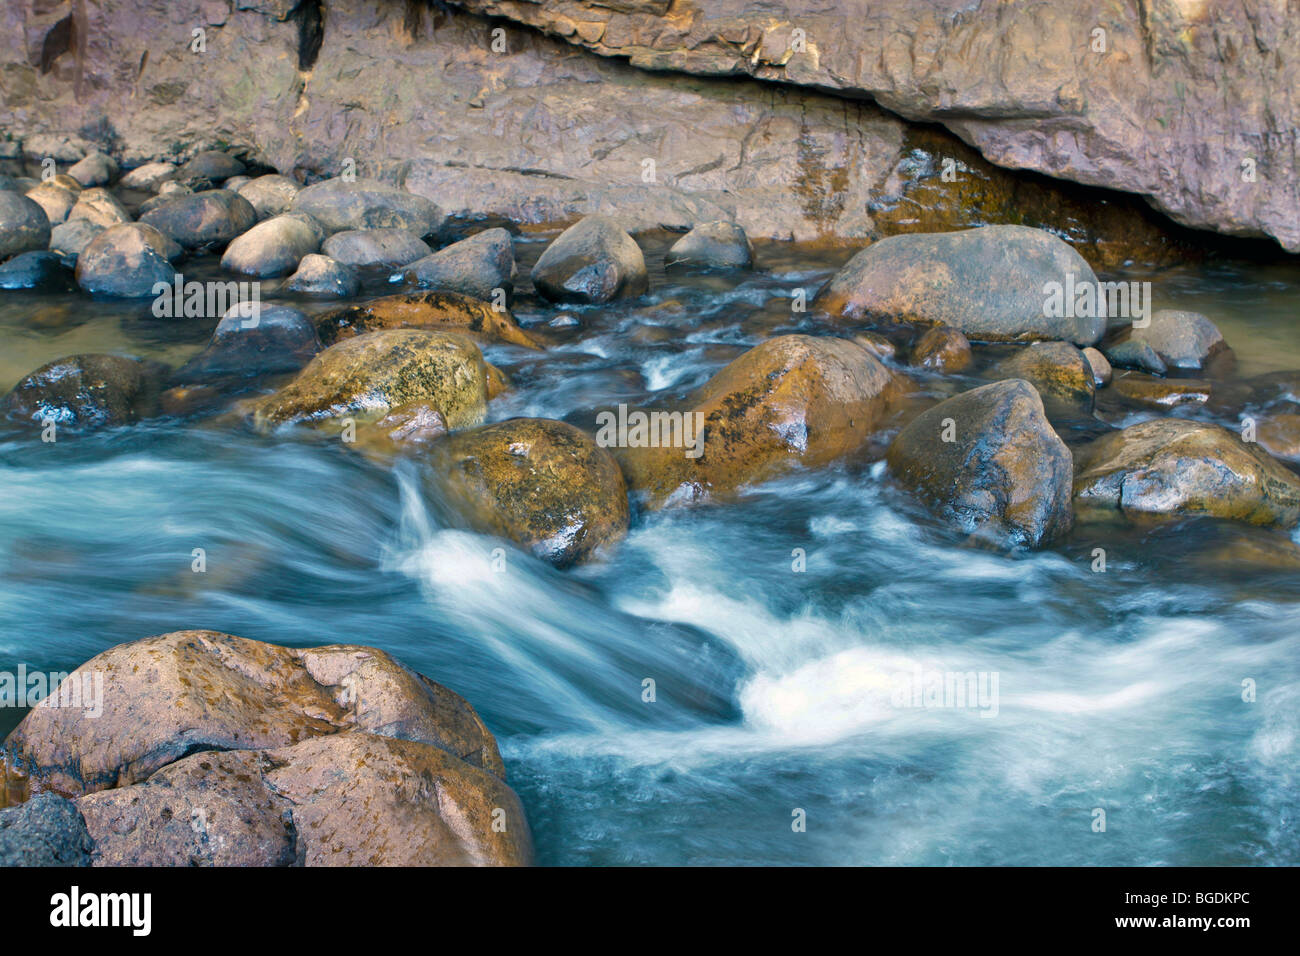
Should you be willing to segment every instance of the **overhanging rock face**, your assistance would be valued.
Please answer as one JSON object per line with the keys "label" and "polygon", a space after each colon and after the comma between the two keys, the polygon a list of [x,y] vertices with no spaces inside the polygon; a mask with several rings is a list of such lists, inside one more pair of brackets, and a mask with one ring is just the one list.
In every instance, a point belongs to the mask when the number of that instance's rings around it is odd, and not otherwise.
{"label": "overhanging rock face", "polygon": [[[337,175],[352,161],[359,175],[384,178],[427,196],[453,215],[495,215],[526,223],[558,223],[596,212],[617,215],[631,228],[684,228],[709,219],[733,219],[755,237],[860,241],[903,231],[957,229],[993,221],[1046,227],[1076,243],[1094,265],[1171,257],[1165,232],[1127,201],[1005,173],[949,133],[905,122],[866,99],[842,96],[853,88],[825,70],[827,43],[809,23],[807,53],[777,55],[772,37],[791,37],[789,26],[771,27],[773,4],[728,25],[675,3],[568,4],[577,19],[551,25],[565,39],[427,0],[12,0],[0,8],[0,156],[71,162],[91,149],[104,149],[125,165],[186,157],[203,148],[238,148],[287,174],[309,179]],[[765,78],[797,76],[837,92],[733,78],[650,71],[595,52],[628,51],[636,64],[680,66],[704,73],[754,72]],[[475,7],[545,20],[561,5],[516,3]],[[944,20],[918,3],[916,36],[930,36]],[[1274,169],[1261,159],[1255,191],[1274,190]],[[717,22],[726,42],[689,39]],[[842,16],[833,19],[838,41],[848,44]],[[984,66],[973,51],[961,62]],[[1180,154],[1191,175],[1200,168]]]}
{"label": "overhanging rock face", "polygon": [[903,117],[940,122],[978,148],[992,163],[1138,194],[1181,223],[1233,235],[1275,237],[1287,250],[1300,253],[1300,185],[1296,176],[1300,134],[1300,9],[1290,0],[589,0],[455,0],[461,7],[528,24],[600,53],[627,58],[638,67],[711,75],[742,73],[765,79],[873,99]]}

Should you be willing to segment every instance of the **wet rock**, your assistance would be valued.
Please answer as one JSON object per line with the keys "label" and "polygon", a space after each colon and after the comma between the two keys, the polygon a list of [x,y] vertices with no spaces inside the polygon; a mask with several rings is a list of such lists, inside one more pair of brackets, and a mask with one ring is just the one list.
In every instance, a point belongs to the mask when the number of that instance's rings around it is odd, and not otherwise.
{"label": "wet rock", "polygon": [[727,221],[714,221],[697,225],[671,246],[665,256],[665,268],[713,269],[748,269],[753,267],[753,249],[743,229],[735,224]]}
{"label": "wet rock", "polygon": [[1257,440],[1261,447],[1277,458],[1292,462],[1300,462],[1300,415],[1289,413],[1275,413],[1260,421],[1257,427]]}
{"label": "wet rock", "polygon": [[221,260],[222,268],[228,271],[263,278],[284,276],[295,271],[303,257],[318,252],[324,232],[310,217],[300,214],[284,214],[258,223],[229,243]]}
{"label": "wet rock", "polygon": [[1074,492],[1076,513],[1081,519],[1120,514],[1130,518],[1142,516],[1164,517],[1200,514],[1264,525],[1292,526],[1300,516],[1300,478],[1254,444],[1243,442],[1240,436],[1217,425],[1178,419],[1159,419],[1141,423],[1103,437],[1078,450]]}
{"label": "wet rock", "polygon": [[102,188],[87,188],[77,198],[76,202],[68,214],[66,221],[71,222],[84,219],[104,228],[131,221],[131,217],[125,208],[110,191]]}
{"label": "wet rock", "polygon": [[1115,377],[1110,386],[1116,393],[1137,404],[1154,408],[1168,408],[1191,404],[1204,404],[1210,400],[1213,390],[1210,382],[1197,379],[1172,379],[1158,378],[1139,372],[1129,371]]}
{"label": "wet rock", "polygon": [[512,389],[512,384],[508,378],[502,370],[488,362],[487,366],[488,380],[488,394],[489,400]]}
{"label": "wet rock", "polygon": [[18,255],[0,265],[0,289],[39,289],[45,291],[61,291],[75,288],[73,273],[57,253],[43,251],[32,251]]}
{"label": "wet rock", "polygon": [[390,458],[395,455],[425,449],[434,441],[448,433],[446,422],[439,410],[424,402],[414,402],[396,408],[377,421],[362,424],[357,428],[356,443],[362,450],[382,458]]}
{"label": "wet rock", "polygon": [[494,301],[501,289],[504,303],[508,306],[513,299],[514,278],[517,270],[510,233],[501,227],[485,230],[411,263],[404,272],[405,281],[421,288],[452,292],[489,302]]}
{"label": "wet rock", "polygon": [[351,182],[336,178],[306,187],[296,194],[290,207],[293,211],[308,213],[330,233],[356,229],[392,228],[405,230],[418,237],[433,235],[441,227],[444,217],[442,210],[432,201],[399,188],[371,180],[361,179]]}
{"label": "wet rock", "polygon": [[297,269],[285,284],[285,289],[290,292],[328,298],[348,298],[356,295],[360,287],[360,280],[355,270],[327,256],[318,254],[307,254],[301,259]]}
{"label": "wet rock", "polygon": [[212,150],[199,153],[178,169],[176,179],[183,180],[198,178],[205,179],[214,184],[245,172],[245,166],[241,161],[221,151]]}
{"label": "wet rock", "polygon": [[1203,368],[1209,359],[1226,349],[1227,345],[1217,327],[1205,316],[1195,312],[1172,310],[1158,310],[1152,314],[1148,326],[1144,328],[1133,328],[1129,341],[1149,346],[1166,366],[1177,369],[1194,370]]}
{"label": "wet rock", "polygon": [[476,530],[510,539],[543,560],[564,568],[622,539],[628,530],[629,516],[626,485],[617,461],[588,434],[566,423],[544,419],[518,418],[459,432],[438,443],[432,452],[438,486],[463,518]]}
{"label": "wet rock", "polygon": [[78,182],[84,187],[99,187],[109,185],[117,176],[119,171],[117,163],[102,152],[96,152],[88,155],[71,167],[67,174]]}
{"label": "wet rock", "polygon": [[324,241],[322,251],[327,255],[344,264],[356,267],[379,267],[394,268],[403,266],[430,254],[431,250],[423,241],[410,232],[402,229],[374,229],[348,230],[335,233]]}
{"label": "wet rock", "polygon": [[1040,547],[1071,528],[1072,454],[1047,421],[1041,399],[1032,385],[1022,380],[1005,380],[965,392],[931,407],[903,428],[887,452],[888,467],[901,483],[919,495],[948,522],[967,534],[1008,547]]}
{"label": "wet rock", "polygon": [[[1007,224],[947,233],[912,233],[885,238],[854,256],[819,292],[813,304],[840,319],[950,326],[975,341],[1063,340],[1083,346],[1095,344],[1106,330],[1105,308],[1094,299],[1092,314],[1072,317],[1065,312],[1069,289],[1091,286],[1095,291],[1097,279],[1088,263],[1066,243],[1046,231]],[[1060,311],[1052,293],[1060,289]]]}
{"label": "wet rock", "polygon": [[907,388],[906,380],[887,369],[863,346],[847,340],[786,334],[761,343],[728,364],[673,412],[681,414],[677,427],[657,428],[650,437],[660,437],[660,447],[646,447],[630,427],[624,448],[613,442],[631,489],[652,507],[732,494],[742,486],[770,479],[795,466],[817,468],[858,449],[898,403]]}
{"label": "wet rock", "polygon": [[518,326],[509,312],[497,310],[483,301],[448,292],[419,292],[394,294],[323,314],[316,320],[322,342],[329,345],[353,335],[384,329],[409,328],[432,329],[462,332],[482,341],[503,342],[531,348],[540,348],[534,338]]}
{"label": "wet rock", "polygon": [[73,802],[54,794],[40,794],[18,807],[0,811],[0,867],[63,867],[91,865],[92,841],[83,818]]}
{"label": "wet rock", "polygon": [[212,376],[256,376],[300,370],[322,349],[312,320],[299,310],[280,305],[259,303],[251,307],[235,306],[224,315],[205,348],[177,372],[175,379],[182,382],[201,382]]}
{"label": "wet rock", "polygon": [[852,341],[864,347],[878,359],[882,361],[894,360],[897,356],[897,346],[887,337],[878,333],[870,332],[863,332],[854,335]]}
{"label": "wet rock", "polygon": [[62,223],[52,229],[49,244],[50,251],[60,256],[63,263],[70,268],[74,268],[81,253],[96,236],[103,231],[104,227],[87,219],[77,219]]}
{"label": "wet rock", "polygon": [[84,663],[66,679],[78,687],[101,685],[102,714],[89,720],[81,706],[34,708],[5,741],[1,768],[10,803],[46,789],[74,797],[145,781],[162,768],[197,751],[253,750],[288,746],[308,738],[356,731],[419,741],[444,750],[501,778],[505,773],[496,744],[469,703],[451,691],[411,671],[381,650],[353,645],[333,645],[304,649],[287,648],[210,631],[177,631],[116,646]]}
{"label": "wet rock", "polygon": [[14,192],[0,191],[0,261],[26,251],[39,251],[47,248],[51,235],[51,224],[40,204],[30,198]]}
{"label": "wet rock", "polygon": [[1139,370],[1158,375],[1166,375],[1167,367],[1153,348],[1146,342],[1128,340],[1112,343],[1103,347],[1103,355],[1113,367]]}
{"label": "wet rock", "polygon": [[44,212],[50,226],[56,225],[65,221],[76,202],[78,193],[50,181],[46,181],[31,189],[26,193],[27,197],[40,206]]}
{"label": "wet rock", "polygon": [[485,363],[476,345],[464,335],[404,328],[371,332],[346,339],[318,354],[291,384],[253,405],[253,420],[260,429],[267,429],[288,423],[349,417],[359,420],[373,420],[402,405],[423,400],[439,411],[452,430],[477,424],[485,415],[488,389]]}
{"label": "wet rock", "polygon": [[1050,397],[1091,410],[1094,402],[1095,386],[1092,367],[1079,349],[1065,342],[1039,342],[1018,350],[1010,357],[998,363],[992,373],[996,378],[1011,379],[1024,379],[1034,385],[1041,397]]}
{"label": "wet rock", "polygon": [[280,174],[268,174],[250,180],[239,187],[237,192],[252,205],[259,221],[287,212],[295,197],[302,187],[294,180]]}
{"label": "wet rock", "polygon": [[205,191],[166,197],[162,202],[141,213],[139,221],[152,226],[171,238],[183,247],[191,250],[223,246],[251,228],[256,221],[256,215],[249,203],[237,194],[226,190],[213,189]]}
{"label": "wet rock", "polygon": [[173,178],[176,174],[178,168],[171,163],[163,162],[150,162],[133,169],[122,176],[119,182],[119,186],[124,189],[155,192],[157,187],[163,182]]}
{"label": "wet rock", "polygon": [[959,371],[967,367],[972,359],[971,346],[966,336],[956,330],[945,327],[936,327],[925,332],[913,347],[911,355],[911,365],[953,372]]}
{"label": "wet rock", "polygon": [[157,283],[172,283],[175,273],[168,256],[169,240],[147,224],[129,223],[107,228],[94,237],[83,249],[77,261],[76,280],[81,289],[89,293],[128,298],[151,296]]}
{"label": "wet rock", "polygon": [[1109,384],[1112,379],[1113,371],[1111,365],[1103,353],[1091,346],[1082,350],[1084,357],[1092,372],[1095,388],[1101,388]]}
{"label": "wet rock", "polygon": [[559,302],[599,303],[642,295],[649,286],[643,254],[636,242],[613,220],[604,216],[588,216],[564,231],[545,250],[532,270],[531,277],[538,292],[547,299]]}
{"label": "wet rock", "polygon": [[39,426],[52,419],[61,429],[80,431],[132,423],[153,413],[156,408],[158,367],[153,363],[113,355],[83,354],[70,356],[47,363],[18,382],[0,404],[5,418]]}

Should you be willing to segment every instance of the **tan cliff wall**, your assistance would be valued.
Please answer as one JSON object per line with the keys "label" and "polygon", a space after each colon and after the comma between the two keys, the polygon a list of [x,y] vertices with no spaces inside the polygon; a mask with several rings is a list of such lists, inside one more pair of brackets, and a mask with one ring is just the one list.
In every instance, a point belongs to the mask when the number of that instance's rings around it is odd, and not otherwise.
{"label": "tan cliff wall", "polygon": [[1292,0],[655,0],[455,0],[462,7],[524,22],[579,46],[647,68],[713,75],[745,74],[773,81],[870,98],[903,117],[942,123],[996,164],[1142,195],[1178,222],[1231,235],[1275,237],[1288,251],[1300,251],[1300,4]]}
{"label": "tan cliff wall", "polygon": [[282,0],[101,0],[17,0],[0,11],[0,153],[34,163],[47,156],[66,162],[93,148],[105,148],[126,164],[188,155],[201,148],[229,145],[300,179],[337,175],[351,159],[360,173],[403,183],[459,215],[496,215],[526,223],[557,223],[594,211],[617,213],[636,228],[681,228],[709,218],[732,218],[757,237],[856,241],[896,232],[1012,221],[1048,227],[1093,250],[1090,258],[1102,265],[1134,258],[1156,262],[1176,254],[1167,230],[1129,200],[1005,173],[948,133],[909,124],[868,101],[750,79],[651,72],[516,25],[417,0],[348,0],[296,6]]}

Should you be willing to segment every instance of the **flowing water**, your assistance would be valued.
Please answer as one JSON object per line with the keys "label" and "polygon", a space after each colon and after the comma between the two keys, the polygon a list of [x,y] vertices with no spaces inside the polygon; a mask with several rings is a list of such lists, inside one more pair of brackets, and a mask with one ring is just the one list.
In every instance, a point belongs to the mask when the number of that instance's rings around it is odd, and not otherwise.
{"label": "flowing water", "polygon": [[[383,467],[339,443],[290,432],[263,438],[229,423],[161,420],[44,445],[33,435],[0,437],[0,667],[67,671],[108,646],[169,630],[202,627],[300,647],[343,641],[377,646],[468,698],[497,736],[544,864],[1300,864],[1296,758],[1300,732],[1300,560],[1288,535],[1187,520],[1146,529],[1080,528],[1055,548],[1031,555],[1003,555],[956,540],[895,486],[872,455],[754,487],[734,503],[635,515],[629,538],[604,560],[561,573],[510,548],[502,571],[495,540],[462,530],[421,479],[419,462]],[[548,416],[590,426],[596,406],[675,399],[773,332],[817,330],[816,316],[790,310],[796,288],[812,292],[849,254],[769,246],[759,248],[760,271],[736,276],[652,277],[651,296],[614,307],[553,309],[523,297],[515,315],[551,339],[545,353],[485,346],[517,387],[492,403],[490,417]],[[107,350],[181,363],[203,345],[212,321],[153,319],[147,303],[99,303],[77,296],[7,293],[0,300],[0,389],[55,356]],[[1238,377],[1299,367],[1300,267],[1217,258],[1152,275],[1157,305],[1193,308],[1213,317],[1236,350]],[[950,673],[982,675],[991,695],[959,708],[896,692],[900,682]],[[546,237],[520,238],[521,272],[536,259]],[[920,381],[935,394],[971,387],[976,378]],[[185,264],[186,278],[216,273],[210,261]],[[651,237],[646,261],[659,263],[666,238]],[[192,549],[205,549],[207,572],[191,571]],[[1096,546],[1109,555],[1105,574],[1092,570]],[[6,733],[23,712],[0,711]],[[1243,681],[1255,681],[1255,700],[1243,701]]]}

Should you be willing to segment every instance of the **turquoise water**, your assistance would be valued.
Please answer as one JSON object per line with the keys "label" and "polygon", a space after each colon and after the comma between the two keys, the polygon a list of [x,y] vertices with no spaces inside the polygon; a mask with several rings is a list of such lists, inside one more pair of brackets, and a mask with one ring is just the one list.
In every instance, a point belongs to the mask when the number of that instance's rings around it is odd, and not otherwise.
{"label": "turquoise water", "polygon": [[[164,420],[45,445],[29,436],[0,437],[0,667],[68,670],[110,645],[179,628],[208,628],[301,647],[342,641],[378,646],[471,700],[500,741],[511,781],[524,802],[543,864],[1215,864],[1300,862],[1296,765],[1300,715],[1300,564],[1290,535],[1189,520],[1146,530],[1085,527],[1051,550],[1016,558],[961,544],[896,487],[870,455],[754,488],[735,504],[636,515],[630,537],[605,560],[562,573],[511,549],[504,573],[493,571],[493,539],[459,530],[421,479],[419,463],[381,467],[340,444],[289,433],[267,438],[229,425]],[[762,246],[759,274],[653,280],[649,298],[615,307],[568,309],[578,326],[549,330],[555,311],[523,297],[515,314],[553,340],[546,353],[486,346],[517,387],[492,404],[491,418],[541,414],[589,425],[595,406],[678,396],[772,332],[816,329],[816,317],[790,312],[792,289],[815,289],[847,255]],[[205,342],[212,324],[151,319],[146,305],[92,303],[78,296],[5,295],[0,301],[0,388],[49,359],[81,350],[123,351],[179,364]],[[1299,367],[1300,267],[1217,259],[1153,275],[1157,306],[1192,307],[1213,317],[1237,352],[1237,377]],[[891,682],[914,671],[998,674],[997,709],[896,707]],[[921,381],[936,394],[970,386],[969,379]],[[537,237],[520,244],[524,268],[543,246]],[[1094,547],[1107,548],[1107,572],[1092,572]],[[191,572],[191,551],[206,550],[207,573]],[[1257,699],[1242,701],[1245,679],[1256,681]],[[795,548],[807,554],[805,571],[793,570]],[[643,700],[644,679],[655,681],[656,700]],[[0,710],[6,732],[22,715]]]}

